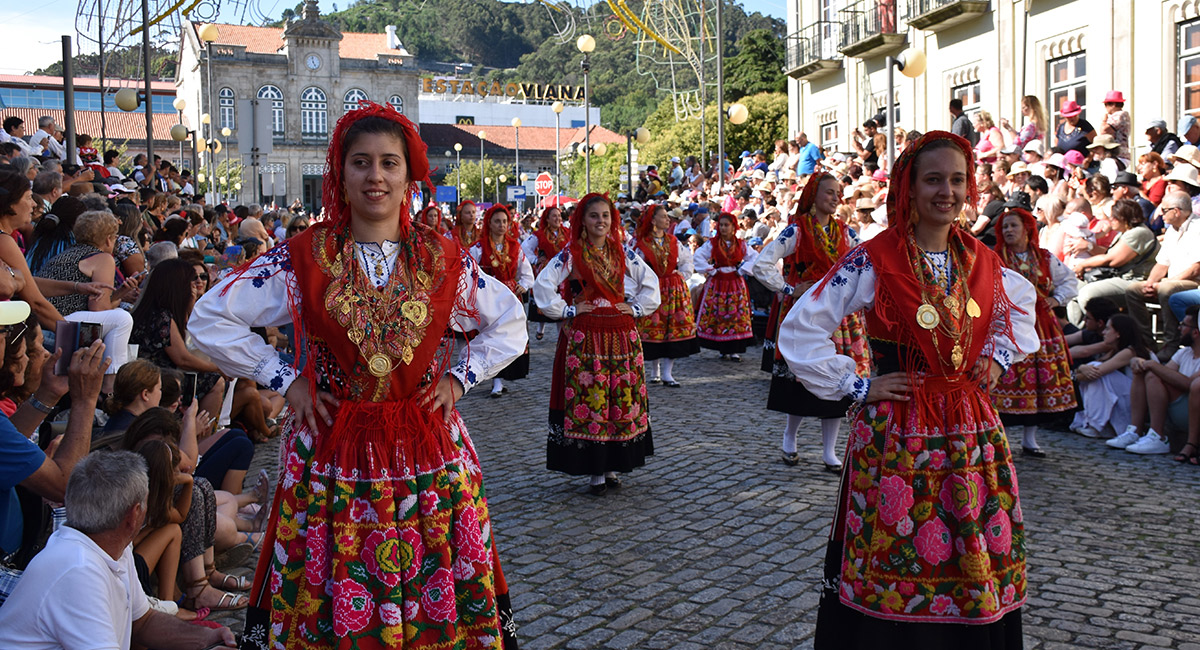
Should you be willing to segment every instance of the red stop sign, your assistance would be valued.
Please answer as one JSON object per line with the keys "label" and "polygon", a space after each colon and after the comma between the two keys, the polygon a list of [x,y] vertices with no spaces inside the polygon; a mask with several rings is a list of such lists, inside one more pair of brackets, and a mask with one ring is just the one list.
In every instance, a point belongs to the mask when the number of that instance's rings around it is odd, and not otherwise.
{"label": "red stop sign", "polygon": [[535,191],[539,196],[549,196],[553,191],[554,184],[552,176],[547,172],[541,172],[535,179],[534,185]]}

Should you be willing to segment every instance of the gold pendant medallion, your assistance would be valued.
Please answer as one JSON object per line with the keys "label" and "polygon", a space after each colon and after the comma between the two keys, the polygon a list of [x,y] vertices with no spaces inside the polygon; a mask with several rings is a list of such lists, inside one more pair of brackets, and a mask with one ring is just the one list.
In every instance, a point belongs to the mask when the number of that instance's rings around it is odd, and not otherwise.
{"label": "gold pendant medallion", "polygon": [[401,306],[401,312],[405,318],[418,325],[424,321],[427,315],[427,308],[424,303],[417,301],[406,301]]}
{"label": "gold pendant medallion", "polygon": [[968,300],[966,308],[967,314],[972,318],[979,318],[981,315],[981,310],[979,306],[973,298]]}
{"label": "gold pendant medallion", "polygon": [[387,356],[381,353],[377,353],[368,360],[368,370],[374,377],[381,378],[387,376],[391,370],[391,361]]}
{"label": "gold pendant medallion", "polygon": [[916,321],[919,326],[927,330],[931,330],[937,327],[940,322],[940,317],[935,308],[929,304],[923,304],[918,309],[916,313]]}

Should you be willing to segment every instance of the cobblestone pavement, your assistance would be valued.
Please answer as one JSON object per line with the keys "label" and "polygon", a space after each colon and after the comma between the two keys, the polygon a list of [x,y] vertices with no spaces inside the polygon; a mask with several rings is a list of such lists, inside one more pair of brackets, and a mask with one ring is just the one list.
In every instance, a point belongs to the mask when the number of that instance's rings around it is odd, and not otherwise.
{"label": "cobblestone pavement", "polygon": [[[507,384],[510,391],[499,399],[488,398],[489,382],[478,386],[458,403],[481,456],[495,534],[519,623],[521,646],[527,649],[776,649],[812,647],[820,569],[834,506],[838,478],[822,469],[818,424],[806,422],[801,431],[801,465],[787,468],[779,459],[778,444],[785,416],[764,410],[769,377],[758,369],[758,348],[752,348],[741,363],[722,362],[710,351],[675,364],[681,388],[649,386],[656,454],[640,469],[623,477],[625,487],[598,499],[585,493],[585,480],[545,470],[545,425],[555,334],[551,327],[543,341],[532,340],[531,377]],[[1024,615],[1027,648],[1200,649],[1200,471],[1159,456],[1141,457],[1109,449],[1100,441],[1049,430],[1038,441],[1052,455],[1046,460],[1016,458],[1029,542],[1030,596]],[[254,463],[275,473],[274,446],[263,446]]]}

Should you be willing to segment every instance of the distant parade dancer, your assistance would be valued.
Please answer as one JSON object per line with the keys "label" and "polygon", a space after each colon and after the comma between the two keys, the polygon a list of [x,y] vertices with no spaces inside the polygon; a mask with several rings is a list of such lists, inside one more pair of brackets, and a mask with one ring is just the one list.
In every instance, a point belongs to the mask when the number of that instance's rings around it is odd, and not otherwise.
{"label": "distant parade dancer", "polygon": [[[652,314],[659,305],[659,286],[654,272],[635,254],[622,248],[618,212],[607,196],[593,193],[582,198],[572,217],[568,246],[552,259],[535,280],[534,294],[538,306],[548,317],[565,320],[559,335],[553,370],[548,420],[547,469],[589,477],[589,492],[596,497],[622,485],[617,472],[628,472],[643,465],[653,449],[642,345],[634,319]],[[559,287],[568,282],[568,298],[564,299]],[[632,288],[632,295],[626,296],[626,287]]]}
{"label": "distant parade dancer", "polygon": [[[895,162],[888,200],[888,230],[847,253],[829,275],[797,301],[780,326],[778,348],[792,371],[816,397],[833,400],[851,397],[856,404],[825,568],[815,639],[816,650],[964,648],[1017,649],[1023,646],[1020,609],[1027,591],[1024,520],[1007,436],[987,392],[1013,363],[1038,348],[1034,311],[1036,291],[1020,274],[1006,268],[997,255],[956,224],[966,200],[976,198],[971,148],[966,139],[936,130],[918,137]],[[847,315],[866,309],[866,327],[878,375],[862,376],[855,359],[839,354],[831,337]]]}
{"label": "distant parade dancer", "polygon": [[1060,305],[1064,306],[1079,293],[1076,276],[1066,265],[1036,243],[1037,220],[1029,211],[1018,208],[1009,208],[996,223],[997,239],[995,250],[1007,267],[1019,273],[1033,284],[1037,291],[1036,312],[1036,328],[1040,342],[1038,350],[1010,367],[993,389],[992,398],[1006,426],[1022,429],[1022,454],[1040,459],[1046,454],[1038,445],[1036,435],[1039,425],[1052,420],[1060,414],[1074,410],[1078,407],[1072,375],[1071,361],[1062,328],[1052,309]]}
{"label": "distant parade dancer", "polygon": [[680,387],[673,374],[674,360],[699,352],[692,303],[685,281],[692,273],[691,255],[681,249],[678,239],[670,234],[671,228],[670,218],[664,205],[652,204],[645,207],[631,248],[653,269],[659,283],[660,305],[652,314],[637,319],[637,327],[642,340],[643,352],[646,361],[654,361],[656,368],[654,382],[670,387]]}
{"label": "distant parade dancer", "polygon": [[[840,186],[835,176],[819,172],[810,177],[801,194],[788,226],[771,242],[764,247],[753,263],[753,275],[766,287],[776,293],[768,323],[768,337],[775,341],[778,328],[797,299],[810,287],[821,279],[857,241],[850,228],[838,221],[835,214],[841,198]],[[825,400],[816,397],[796,379],[775,346],[770,345],[772,377],[767,404],[768,409],[788,414],[782,441],[782,460],[789,465],[798,465],[797,433],[804,417],[820,417],[824,466],[831,471],[839,471],[842,465],[836,442],[841,422],[851,404],[851,399]],[[870,372],[869,352],[860,314],[851,312],[833,333],[832,340],[838,353],[854,359],[858,375],[868,376]],[[783,274],[776,266],[783,259]]]}
{"label": "distant parade dancer", "polygon": [[[496,204],[485,212],[483,226],[479,231],[479,240],[470,248],[470,254],[479,264],[482,271],[504,284],[520,301],[533,286],[534,277],[531,265],[518,244],[519,225],[505,204]],[[502,380],[518,380],[528,376],[530,362],[529,351],[527,346],[523,354],[499,372],[493,380],[491,397],[500,397],[506,390]]]}
{"label": "distant parade dancer", "polygon": [[460,203],[457,208],[456,213],[455,223],[446,235],[456,241],[464,250],[468,250],[478,240],[478,230],[476,226],[477,208],[475,203],[468,200]]}
{"label": "distant parade dancer", "polygon": [[752,328],[752,313],[748,289],[738,270],[747,252],[746,242],[736,237],[736,221],[732,214],[724,212],[719,215],[717,223],[717,235],[704,243],[696,252],[694,258],[695,271],[707,277],[697,316],[697,331],[700,346],[720,353],[722,359],[741,361],[741,355],[754,340]]}
{"label": "distant parade dancer", "polygon": [[[410,218],[410,203],[418,180],[429,186],[427,152],[414,124],[391,107],[365,102],[340,118],[331,138],[323,186],[326,218],[265,253],[221,283],[198,302],[189,327],[199,347],[230,376],[248,377],[286,395],[293,409],[285,426],[280,477],[254,582],[242,647],[323,649],[448,648],[513,650],[517,645],[507,587],[496,550],[478,455],[454,404],[468,388],[489,377],[520,355],[528,340],[522,306],[510,290],[484,274],[464,249]],[[307,363],[298,371],[249,328],[279,326],[294,321],[299,341],[305,342]],[[442,336],[448,329],[479,332],[455,363],[453,338]]]}
{"label": "distant parade dancer", "polygon": [[[532,264],[535,276],[541,272],[549,261],[560,252],[567,243],[569,234],[568,229],[563,225],[562,212],[558,207],[551,206],[544,209],[533,236],[525,240],[523,247],[525,254]],[[546,324],[555,321],[545,316],[536,306],[536,301],[530,301],[529,321],[537,323],[536,337],[539,341],[543,338]]]}

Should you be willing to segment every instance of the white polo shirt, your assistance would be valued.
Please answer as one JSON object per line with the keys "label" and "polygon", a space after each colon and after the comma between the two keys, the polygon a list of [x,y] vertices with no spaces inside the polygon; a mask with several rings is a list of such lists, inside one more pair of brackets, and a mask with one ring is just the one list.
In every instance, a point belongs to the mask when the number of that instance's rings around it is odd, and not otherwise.
{"label": "white polo shirt", "polygon": [[149,604],[137,578],[131,545],[126,547],[120,560],[115,560],[84,534],[65,525],[50,536],[46,546],[32,561],[5,604],[0,609],[0,647],[9,650],[26,650],[56,648],[67,650],[126,650],[130,648],[132,622],[147,614]]}
{"label": "white polo shirt", "polygon": [[1200,217],[1194,216],[1186,220],[1179,229],[1169,226],[1163,236],[1161,248],[1156,258],[1156,263],[1168,266],[1166,278],[1175,279],[1193,264],[1200,262]]}

